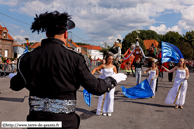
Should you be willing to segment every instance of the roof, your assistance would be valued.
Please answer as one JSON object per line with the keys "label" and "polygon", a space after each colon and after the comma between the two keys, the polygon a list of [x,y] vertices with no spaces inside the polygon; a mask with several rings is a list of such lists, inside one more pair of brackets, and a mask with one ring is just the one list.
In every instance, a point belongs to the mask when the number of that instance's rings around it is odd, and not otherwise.
{"label": "roof", "polygon": [[34,49],[37,48],[39,46],[41,46],[41,43],[40,42],[36,42],[34,43],[29,47]]}
{"label": "roof", "polygon": [[65,44],[66,47],[71,48],[73,47],[67,42]]}
{"label": "roof", "polygon": [[81,47],[86,47],[88,49],[97,50],[101,50],[103,49],[99,46],[89,45],[78,45]]}
{"label": "roof", "polygon": [[81,47],[81,53],[87,55],[87,54]]}
{"label": "roof", "polygon": [[21,45],[17,44],[13,44],[13,46],[17,46],[21,47]]}
{"label": "roof", "polygon": [[[7,39],[11,40],[15,40],[9,35],[9,33],[7,33]],[[0,30],[6,30],[8,32],[8,31],[6,27],[2,27],[0,24]],[[4,39],[1,35],[0,38]]]}
{"label": "roof", "polygon": [[2,27],[0,24],[0,30],[4,30],[8,31],[6,27]]}
{"label": "roof", "polygon": [[72,43],[75,47],[79,47],[77,44],[70,39],[67,40]]}
{"label": "roof", "polygon": [[150,48],[153,43],[154,47],[158,47],[159,43],[154,39],[149,39],[151,40],[144,40],[144,44],[147,50],[148,49]]}

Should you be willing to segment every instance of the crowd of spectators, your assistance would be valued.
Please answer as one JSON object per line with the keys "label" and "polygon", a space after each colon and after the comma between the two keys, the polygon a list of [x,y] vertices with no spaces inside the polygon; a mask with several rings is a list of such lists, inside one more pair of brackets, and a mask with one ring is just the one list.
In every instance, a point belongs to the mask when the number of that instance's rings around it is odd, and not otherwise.
{"label": "crowd of spectators", "polygon": [[17,58],[13,59],[11,59],[5,58],[4,61],[1,55],[0,57],[0,70],[2,71],[11,72],[15,72],[17,67]]}
{"label": "crowd of spectators", "polygon": [[186,60],[186,66],[188,67],[189,71],[194,72],[194,60]]}

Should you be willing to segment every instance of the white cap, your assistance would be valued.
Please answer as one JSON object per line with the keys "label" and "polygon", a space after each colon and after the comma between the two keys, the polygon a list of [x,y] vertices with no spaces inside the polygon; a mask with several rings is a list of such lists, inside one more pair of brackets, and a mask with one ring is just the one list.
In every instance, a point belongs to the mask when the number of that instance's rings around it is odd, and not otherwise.
{"label": "white cap", "polygon": [[157,60],[156,58],[154,61],[155,63],[159,61]]}
{"label": "white cap", "polygon": [[139,42],[137,40],[136,45],[137,46],[139,46]]}

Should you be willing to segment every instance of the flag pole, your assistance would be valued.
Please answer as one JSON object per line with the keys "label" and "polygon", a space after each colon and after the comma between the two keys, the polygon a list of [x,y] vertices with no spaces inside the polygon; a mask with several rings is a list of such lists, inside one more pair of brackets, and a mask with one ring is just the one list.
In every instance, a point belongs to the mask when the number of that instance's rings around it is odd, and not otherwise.
{"label": "flag pole", "polygon": [[106,95],[106,93],[104,93],[103,100],[100,112],[101,115],[102,113],[103,108]]}

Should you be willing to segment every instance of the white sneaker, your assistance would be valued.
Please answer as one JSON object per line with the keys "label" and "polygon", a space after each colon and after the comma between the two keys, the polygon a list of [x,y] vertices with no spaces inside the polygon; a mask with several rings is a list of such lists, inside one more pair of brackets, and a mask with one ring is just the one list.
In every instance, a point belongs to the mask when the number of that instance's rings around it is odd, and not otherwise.
{"label": "white sneaker", "polygon": [[104,116],[108,115],[106,113],[102,113],[103,117]]}
{"label": "white sneaker", "polygon": [[111,113],[106,114],[109,116],[111,116]]}

